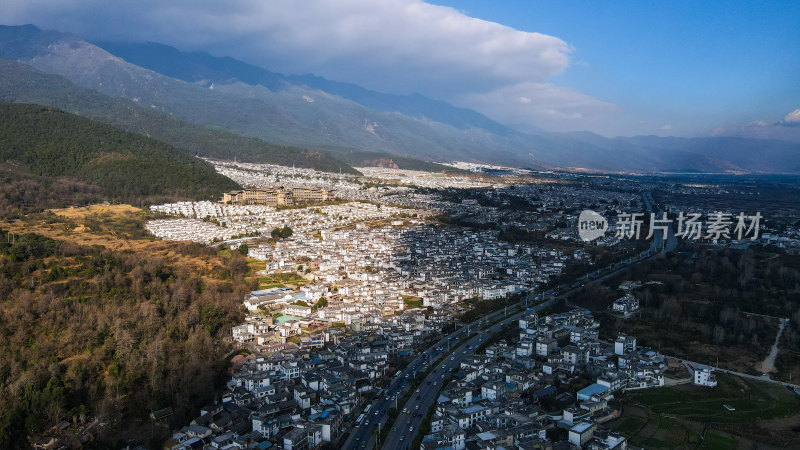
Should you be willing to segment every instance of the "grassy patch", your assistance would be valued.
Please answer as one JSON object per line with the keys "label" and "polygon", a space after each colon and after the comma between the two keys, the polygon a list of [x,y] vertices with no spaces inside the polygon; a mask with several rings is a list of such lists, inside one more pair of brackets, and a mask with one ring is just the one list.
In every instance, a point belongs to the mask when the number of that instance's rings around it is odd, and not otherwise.
{"label": "grassy patch", "polygon": [[736,448],[736,439],[732,436],[726,433],[716,430],[709,430],[705,435],[701,448],[706,449],[732,449]]}
{"label": "grassy patch", "polygon": [[613,429],[627,436],[631,436],[644,426],[646,420],[642,418],[638,417],[627,416],[620,419],[612,425]]}
{"label": "grassy patch", "polygon": [[423,307],[423,299],[420,297],[411,296],[407,295],[402,295],[402,298],[406,307],[411,308]]}
{"label": "grassy patch", "polygon": [[[705,388],[689,384],[662,388],[642,390],[630,394],[633,401],[650,407],[653,412],[672,415],[703,423],[739,423],[784,416],[797,409],[800,403],[794,395],[783,387],[768,383],[744,379],[730,375],[717,373],[718,384],[717,388]],[[723,405],[735,407],[736,411],[727,411]]]}
{"label": "grassy patch", "polygon": [[289,272],[285,273],[276,273],[258,277],[257,280],[259,285],[259,289],[265,289],[285,287],[291,286],[296,287],[302,286],[308,283],[308,280],[293,272]]}
{"label": "grassy patch", "polygon": [[651,438],[646,441],[645,445],[651,447],[674,448],[684,443],[688,436],[688,432],[679,422],[674,419],[663,417],[659,423],[658,429]]}

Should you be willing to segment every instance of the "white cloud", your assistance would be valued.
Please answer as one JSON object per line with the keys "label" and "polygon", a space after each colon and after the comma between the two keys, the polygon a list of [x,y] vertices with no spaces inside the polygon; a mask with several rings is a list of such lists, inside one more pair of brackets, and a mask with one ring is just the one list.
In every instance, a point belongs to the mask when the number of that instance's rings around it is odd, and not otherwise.
{"label": "white cloud", "polygon": [[522,82],[487,92],[466,94],[457,99],[458,104],[476,109],[501,122],[512,124],[527,130],[539,127],[551,130],[565,131],[591,128],[607,119],[609,115],[617,112],[621,109],[613,104],[601,101],[570,89],[546,83]]}
{"label": "white cloud", "polygon": [[786,115],[783,120],[784,122],[792,124],[800,124],[800,109],[796,109],[796,110]]}
{"label": "white cloud", "polygon": [[672,125],[668,124],[666,124],[661,127],[661,130],[666,131],[668,131],[672,129],[673,128]]}
{"label": "white cloud", "polygon": [[[86,38],[162,42],[186,50],[205,50],[221,56],[231,56],[284,73],[315,73],[329,78],[358,83],[370,88],[394,92],[418,92],[445,100],[472,99],[467,104],[500,120],[510,118],[500,110],[511,103],[531,108],[522,118],[536,119],[541,114],[553,122],[556,117],[571,123],[600,109],[608,111],[608,104],[579,93],[547,84],[547,80],[570,67],[571,46],[559,38],[539,33],[522,31],[500,24],[470,17],[455,9],[414,0],[143,0],[135,2],[100,0],[5,0],[3,16],[7,23],[33,23],[41,27],[74,32]],[[519,92],[511,102],[505,95],[511,92]],[[587,66],[579,61],[572,65]]]}
{"label": "white cloud", "polygon": [[[417,88],[407,79],[419,77],[427,82],[464,89],[475,84],[493,86],[526,80],[542,81],[565,70],[569,65],[570,46],[561,39],[548,35],[521,31],[496,23],[470,17],[452,8],[428,4],[418,0],[172,0],[109,1],[89,0],[12,0],[4,13],[5,19],[19,23],[29,21],[43,26],[69,30],[93,37],[161,41],[184,48],[199,49],[212,48],[254,62],[286,71],[322,71],[356,75],[362,70],[368,70],[368,80],[386,79],[397,85],[406,80],[407,88]],[[404,69],[404,74],[396,74],[399,67]]]}

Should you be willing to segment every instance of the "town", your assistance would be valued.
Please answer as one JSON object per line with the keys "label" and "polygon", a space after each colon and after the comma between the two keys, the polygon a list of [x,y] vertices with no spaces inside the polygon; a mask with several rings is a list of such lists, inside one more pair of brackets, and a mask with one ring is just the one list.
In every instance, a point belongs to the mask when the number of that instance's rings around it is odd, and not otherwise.
{"label": "town", "polygon": [[[366,176],[341,175],[280,166],[213,161],[216,169],[236,179],[245,189],[225,192],[217,201],[188,201],[150,205],[144,229],[158,239],[194,242],[214,253],[246,258],[252,290],[239,301],[244,320],[230,327],[221,343],[232,363],[213,400],[188,421],[175,421],[171,407],[149,411],[153,428],[168,438],[162,448],[283,448],[486,449],[635,448],[655,437],[642,437],[645,423],[631,399],[651,389],[703,389],[692,393],[704,397],[721,383],[726,393],[735,382],[729,376],[753,379],[777,388],[797,386],[769,376],[775,372],[767,356],[762,374],[728,368],[673,346],[663,354],[655,330],[638,326],[664,316],[665,306],[653,311],[652,296],[665,292],[665,283],[630,271],[633,266],[658,268],[647,260],[677,247],[672,231],[643,241],[617,234],[612,220],[601,238],[586,240],[576,224],[582,211],[589,209],[610,218],[657,207],[647,189],[696,196],[716,204],[725,190],[668,186],[663,183],[508,170],[467,164],[470,173],[449,175],[382,168],[359,168]],[[694,252],[746,248],[753,244],[793,250],[793,223],[770,221],[756,239],[691,239]],[[727,400],[716,405],[729,414],[748,414],[743,405]],[[772,316],[765,316],[753,333],[771,333]],[[681,197],[663,202],[673,216],[680,213]],[[783,328],[790,320],[778,318]]]}
{"label": "town", "polygon": [[[284,449],[374,447],[385,438],[384,448],[464,449],[469,448],[627,448],[629,438],[604,424],[619,417],[620,411],[616,396],[623,392],[686,382],[713,389],[717,382],[710,366],[674,360],[637,344],[636,336],[620,333],[609,340],[600,339],[599,323],[588,310],[552,303],[552,288],[569,273],[599,273],[598,255],[621,261],[642,250],[610,234],[587,246],[573,225],[581,208],[598,208],[612,215],[643,208],[641,196],[622,182],[601,180],[599,188],[549,182],[520,183],[520,173],[484,179],[388,169],[359,169],[369,177],[322,174],[306,169],[214,161],[217,169],[251,188],[226,194],[219,202],[187,202],[152,206],[150,211],[161,216],[148,222],[147,229],[160,238],[226,246],[235,251],[245,247],[248,258],[263,261],[260,275],[269,282],[242,300],[247,320],[232,329],[231,341],[250,356],[240,359],[226,390],[193,421],[173,434],[164,448],[267,448],[273,445]],[[620,285],[618,298],[611,303],[608,313],[626,320],[639,311],[638,282],[628,281]],[[487,328],[486,320],[470,325],[481,303],[502,306],[503,317],[519,318]],[[540,234],[538,239],[514,241],[502,234],[511,228]],[[460,332],[483,343],[437,342],[439,336]],[[671,366],[694,372],[679,380],[664,376]],[[419,389],[433,390],[430,407],[419,410],[427,395]],[[381,180],[369,188],[362,185],[364,179]],[[413,410],[398,403],[419,401]],[[395,403],[394,408],[380,407],[380,401]]]}
{"label": "town", "polygon": [[800,100],[798,30],[800,2],[470,2],[411,0],[168,2],[6,0],[0,31],[0,450],[145,449],[182,450],[763,450],[800,448]]}
{"label": "town", "polygon": [[[193,448],[206,442],[213,448],[263,448],[274,443],[283,448],[317,448],[325,444],[337,446],[345,439],[351,426],[381,419],[387,411],[371,410],[371,400],[378,396],[414,396],[413,382],[424,372],[432,371],[440,388],[419,447],[424,449],[507,448],[554,448],[560,439],[579,448],[626,448],[626,437],[602,426],[618,416],[613,401],[616,395],[626,390],[664,386],[668,360],[656,351],[638,346],[636,337],[621,334],[611,342],[598,339],[598,323],[587,310],[570,309],[561,313],[542,314],[526,312],[501,334],[478,348],[465,345],[464,353],[472,353],[451,370],[425,363],[416,373],[399,373],[397,362],[411,355],[431,334],[439,334],[448,319],[437,314],[403,314],[381,323],[344,332],[344,328],[329,329],[296,345],[290,343],[261,348],[258,356],[248,359],[238,369],[218,403],[204,407],[191,424],[174,433],[166,448]],[[422,416],[424,411],[403,409],[393,432],[403,429],[393,449],[411,446],[404,433],[412,417]],[[692,383],[712,388],[717,382],[707,366],[695,366]],[[406,378],[405,386],[394,391],[384,388],[396,373]],[[267,321],[253,321],[243,326],[253,331],[272,327]],[[575,381],[589,376],[594,382],[578,389],[573,387]]]}

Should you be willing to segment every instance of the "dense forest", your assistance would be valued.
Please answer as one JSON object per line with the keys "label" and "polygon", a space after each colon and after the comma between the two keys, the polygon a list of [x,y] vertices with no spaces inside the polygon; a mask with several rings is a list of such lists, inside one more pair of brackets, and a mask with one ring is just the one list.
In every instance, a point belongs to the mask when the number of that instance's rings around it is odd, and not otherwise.
{"label": "dense forest", "polygon": [[68,178],[57,178],[34,175],[25,167],[20,164],[8,163],[0,163],[0,218],[18,218],[27,213],[49,208],[61,208],[73,205],[80,205],[102,201],[104,197],[99,187]]}
{"label": "dense forest", "polygon": [[[143,235],[142,213],[110,219],[92,215],[80,223],[50,213],[30,214],[47,208],[114,200],[140,204],[156,198],[205,198],[238,186],[214,171],[212,165],[158,141],[47,107],[22,104],[0,104],[0,218],[7,221],[0,225],[0,448],[30,448],[30,439],[63,419],[78,416],[100,417],[105,424],[95,432],[102,448],[122,447],[129,437],[145,442],[152,434],[147,416],[151,410],[170,406],[175,412],[172,420],[183,421],[210,398],[227,368],[226,348],[218,339],[229,334],[231,324],[241,320],[241,296],[253,287],[243,278],[249,267],[241,255],[221,256],[213,249],[194,244],[160,243],[167,251],[155,252],[149,236]],[[44,226],[83,231],[61,240],[26,232]],[[81,238],[105,244],[113,238],[141,244],[119,252],[101,246],[79,244]],[[1,230],[7,226],[17,229],[13,234]],[[186,261],[201,260],[200,268]]]}
{"label": "dense forest", "polygon": [[125,437],[151,435],[147,415],[151,410],[169,406],[175,409],[174,421],[181,422],[209,400],[227,368],[225,347],[213,343],[220,337],[230,334],[230,325],[242,319],[240,298],[250,287],[244,279],[248,265],[238,252],[229,257],[217,256],[217,250],[194,244],[173,244],[178,253],[215,262],[213,271],[201,274],[177,264],[131,252],[117,252],[55,240],[33,234],[12,235],[0,230],[0,355],[0,448],[27,448],[26,436],[33,435],[67,417],[83,413],[99,416],[110,423],[98,437],[104,446],[117,448]]}
{"label": "dense forest", "polygon": [[324,152],[314,151],[295,147],[272,144],[260,139],[238,135],[227,131],[200,126],[176,118],[163,112],[142,107],[128,100],[110,97],[95,91],[80,87],[59,76],[42,73],[23,63],[0,59],[0,101],[32,103],[48,105],[85,117],[115,126],[124,130],[154,138],[191,154],[217,159],[264,163],[311,168],[322,171],[358,174],[352,167]]}
{"label": "dense forest", "polygon": [[778,377],[787,380],[789,370],[795,371],[795,376],[800,375],[800,365],[792,351],[797,349],[800,338],[796,325],[800,318],[800,256],[787,254],[782,249],[753,245],[748,250],[730,249],[685,244],[663,258],[645,262],[610,284],[612,289],[591,289],[572,298],[575,303],[595,309],[608,309],[612,300],[622,295],[615,284],[625,280],[636,280],[646,283],[634,293],[640,300],[641,310],[632,318],[624,320],[607,317],[604,324],[610,338],[620,331],[636,335],[643,344],[657,348],[667,354],[715,365],[717,357],[722,367],[759,374],[758,367],[768,353],[775,339],[780,318],[791,318],[792,322],[783,335],[784,346],[779,351]]}
{"label": "dense forest", "polygon": [[48,179],[66,177],[95,187],[109,200],[131,201],[150,196],[176,196],[192,198],[210,198],[221,194],[225,190],[237,188],[237,183],[216,173],[211,165],[161,142],[48,107],[36,105],[0,103],[0,161],[23,165],[17,170]]}

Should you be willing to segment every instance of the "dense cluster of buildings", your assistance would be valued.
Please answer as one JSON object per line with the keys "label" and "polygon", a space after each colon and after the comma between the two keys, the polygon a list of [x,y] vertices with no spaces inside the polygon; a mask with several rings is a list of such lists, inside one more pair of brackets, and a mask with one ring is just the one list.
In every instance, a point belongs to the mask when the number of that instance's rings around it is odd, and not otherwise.
{"label": "dense cluster of buildings", "polygon": [[[532,312],[519,321],[519,336],[509,341],[503,340],[488,346],[483,354],[474,356],[462,362],[458,371],[452,374],[452,381],[441,390],[430,426],[431,432],[422,438],[422,448],[463,450],[467,448],[483,449],[506,448],[533,449],[567,448],[620,449],[627,447],[626,438],[601,426],[619,413],[610,401],[622,390],[659,386],[664,384],[663,372],[667,367],[663,356],[654,351],[638,348],[634,337],[621,335],[613,342],[598,340],[599,325],[587,310],[577,310],[540,317]],[[575,391],[566,386],[580,377],[594,379],[592,384]],[[567,442],[558,442],[553,436],[565,436]]]}
{"label": "dense cluster of buildings", "polygon": [[[265,274],[298,273],[306,280],[297,287],[273,287],[254,291],[242,301],[247,313],[245,322],[232,329],[232,339],[253,354],[237,369],[222,398],[173,435],[165,448],[262,448],[311,449],[327,444],[334,448],[392,372],[398,358],[410,356],[454,322],[466,299],[492,300],[527,291],[533,292],[559,275],[572,263],[593,264],[580,242],[549,246],[540,242],[510,243],[499,236],[502,227],[541,231],[568,228],[582,206],[599,206],[616,210],[640,207],[637,195],[616,190],[598,191],[579,186],[559,189],[548,185],[513,186],[508,183],[387,169],[365,169],[369,184],[351,175],[317,173],[311,170],[252,164],[213,162],[217,170],[249,188],[224,194],[222,202],[185,202],[154,206],[152,211],[176,217],[150,221],[146,227],[159,238],[202,242],[249,243],[249,257],[265,260]],[[625,439],[599,426],[615,414],[609,402],[619,390],[662,385],[664,362],[660,354],[637,347],[635,338],[622,335],[614,342],[599,341],[596,322],[587,311],[576,310],[542,317],[530,313],[520,320],[518,337],[489,345],[483,353],[466,359],[439,398],[430,433],[422,440],[424,449],[501,448],[550,448],[554,442],[547,430],[562,429],[572,443],[618,448]],[[268,242],[246,241],[252,235],[266,236],[279,227],[291,227],[293,235]],[[581,376],[593,378],[593,384],[573,393],[560,388]],[[295,203],[325,203],[333,189],[343,202],[315,207],[281,208]],[[441,214],[478,228],[436,224],[430,218]],[[529,205],[517,212],[518,202]]]}
{"label": "dense cluster of buildings", "polygon": [[[176,431],[163,447],[168,449],[181,450],[194,448],[259,449],[263,448],[312,449],[326,443],[334,447],[347,433],[354,420],[371,398],[381,392],[380,384],[392,374],[391,364],[396,358],[411,354],[423,338],[438,333],[448,318],[441,314],[424,315],[411,313],[397,316],[382,324],[375,324],[360,331],[328,328],[319,333],[314,340],[263,346],[240,366],[227,384],[227,389],[218,402],[201,409],[200,415],[192,420],[190,424]],[[270,327],[271,320],[259,321],[248,321],[255,327]],[[303,328],[313,325],[310,321],[304,321]]]}
{"label": "dense cluster of buildings", "polygon": [[[411,219],[374,227],[358,224],[353,228],[321,231],[317,239],[300,236],[280,241],[270,248],[266,268],[268,272],[292,271],[301,265],[310,270],[308,277],[325,292],[329,292],[334,304],[338,300],[359,306],[363,312],[371,305],[399,310],[404,309],[404,300],[413,297],[422,301],[424,306],[438,307],[471,298],[495,299],[523,290],[533,289],[559,274],[574,257],[558,250],[534,245],[513,245],[498,239],[496,231],[478,231],[461,228],[433,226]],[[334,306],[320,313],[335,314]],[[336,296],[329,291],[336,285]]]}
{"label": "dense cluster of buildings", "polygon": [[[312,207],[311,206],[279,210],[273,207],[261,205],[228,205],[209,202],[180,202],[151,206],[151,211],[176,217],[167,219],[158,219],[147,221],[146,228],[155,236],[169,240],[187,240],[202,243],[209,243],[247,237],[257,237],[270,236],[272,229],[288,226],[292,229],[298,239],[302,237],[310,241],[317,239],[314,235],[324,230],[349,227],[361,222],[387,220],[403,216],[426,217],[429,213],[425,211],[387,206],[364,202],[352,202]],[[262,254],[259,259],[266,259],[266,255]]]}
{"label": "dense cluster of buildings", "polygon": [[[628,441],[602,425],[619,414],[612,400],[622,391],[663,385],[666,362],[659,353],[638,347],[635,337],[620,334],[612,343],[598,339],[598,323],[588,311],[577,309],[541,317],[531,311],[518,321],[516,337],[489,343],[483,351],[465,359],[439,393],[429,432],[422,439],[421,449],[430,449],[559,448],[625,449]],[[164,447],[170,449],[209,448],[249,448],[312,449],[327,444],[334,448],[342,443],[357,416],[364,417],[369,400],[382,393],[382,385],[392,375],[395,358],[413,354],[426,337],[439,334],[449,315],[437,312],[427,315],[415,313],[401,314],[359,329],[325,328],[317,332],[314,340],[266,345],[237,368],[219,401],[204,408],[190,424],[176,431]],[[699,385],[714,379],[700,370],[695,376]],[[253,327],[274,327],[271,320],[251,320]],[[595,380],[590,384],[573,388],[577,379]],[[300,319],[303,330],[314,325],[313,320]]]}

